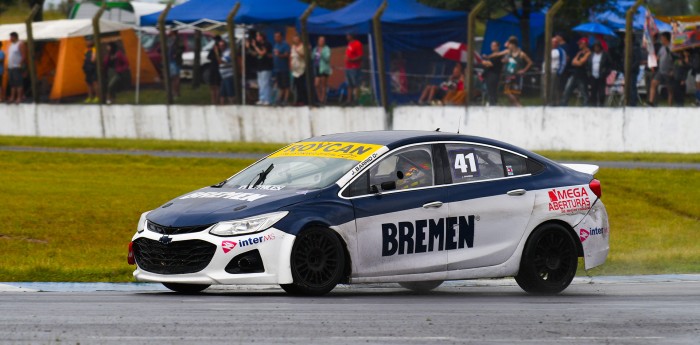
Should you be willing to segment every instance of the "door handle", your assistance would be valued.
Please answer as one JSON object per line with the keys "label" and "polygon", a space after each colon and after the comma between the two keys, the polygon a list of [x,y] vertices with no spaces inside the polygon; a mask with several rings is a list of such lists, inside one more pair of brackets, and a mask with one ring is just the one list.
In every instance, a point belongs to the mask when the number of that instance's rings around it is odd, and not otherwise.
{"label": "door handle", "polygon": [[526,192],[526,190],[524,189],[516,189],[507,192],[507,195],[512,196],[520,196],[525,194]]}
{"label": "door handle", "polygon": [[443,204],[443,203],[439,201],[434,201],[436,202],[432,202],[424,204],[422,207],[427,209],[428,208],[438,208],[442,206]]}

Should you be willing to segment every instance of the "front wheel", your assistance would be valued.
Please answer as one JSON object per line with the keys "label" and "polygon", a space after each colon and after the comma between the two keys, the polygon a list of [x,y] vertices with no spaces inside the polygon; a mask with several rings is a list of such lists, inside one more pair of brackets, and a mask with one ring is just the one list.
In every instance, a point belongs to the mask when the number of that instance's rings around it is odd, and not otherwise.
{"label": "front wheel", "polygon": [[345,256],[343,246],[339,238],[329,228],[315,227],[303,231],[297,237],[293,246],[290,260],[293,283],[280,285],[287,292],[294,295],[321,296],[329,292],[339,283],[343,276],[345,265]]}
{"label": "front wheel", "polygon": [[172,283],[162,283],[165,287],[175,292],[186,294],[193,294],[198,293],[211,286],[207,284],[194,284]]}
{"label": "front wheel", "polygon": [[405,282],[400,282],[399,285],[407,289],[417,292],[425,292],[430,291],[440,286],[444,282],[441,280],[436,281],[427,281]]}
{"label": "front wheel", "polygon": [[578,261],[577,249],[574,238],[569,230],[558,224],[547,224],[536,229],[529,238],[522,255],[519,273],[515,278],[519,286],[528,293],[548,295],[559,293],[568,287],[576,273]]}

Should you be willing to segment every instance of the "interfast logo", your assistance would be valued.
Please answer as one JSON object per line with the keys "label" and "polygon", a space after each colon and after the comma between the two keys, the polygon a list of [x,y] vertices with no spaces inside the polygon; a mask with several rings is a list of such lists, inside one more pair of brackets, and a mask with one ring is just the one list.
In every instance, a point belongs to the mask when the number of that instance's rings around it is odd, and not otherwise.
{"label": "interfast logo", "polygon": [[223,241],[221,244],[223,252],[226,253],[230,252],[232,250],[236,247],[237,243],[233,241]]}
{"label": "interfast logo", "polygon": [[581,242],[583,242],[591,236],[606,235],[603,237],[606,237],[608,232],[606,228],[602,228],[597,227],[593,228],[589,228],[588,230],[584,229],[580,229],[579,235],[580,237]]}
{"label": "interfast logo", "polygon": [[580,238],[581,242],[584,242],[590,235],[589,231],[588,231],[585,229],[580,229]]}

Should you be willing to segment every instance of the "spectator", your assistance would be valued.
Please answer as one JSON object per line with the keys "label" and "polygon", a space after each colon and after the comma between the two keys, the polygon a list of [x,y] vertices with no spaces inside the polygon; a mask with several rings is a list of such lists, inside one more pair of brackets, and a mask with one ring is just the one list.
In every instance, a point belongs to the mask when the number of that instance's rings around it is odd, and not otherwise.
{"label": "spectator", "polygon": [[245,57],[241,56],[241,60],[244,60],[244,71],[245,81],[244,86],[247,90],[245,98],[246,103],[251,103],[259,101],[259,84],[257,91],[257,96],[251,86],[257,84],[257,75],[258,65],[257,52],[252,47],[257,35],[255,31],[251,30],[248,34],[245,40],[245,49],[240,50],[242,55],[245,51]]}
{"label": "spectator", "polygon": [[115,100],[117,93],[130,84],[130,76],[128,62],[124,55],[115,42],[112,42],[107,45],[107,53],[104,59],[104,66],[107,83],[107,104],[112,104]]}
{"label": "spectator", "polygon": [[598,107],[604,105],[606,84],[607,76],[611,73],[612,62],[608,53],[604,51],[601,43],[597,42],[593,44],[593,51],[588,61],[587,68],[591,93],[591,104]]}
{"label": "spectator", "polygon": [[583,100],[583,106],[587,106],[589,102],[587,86],[588,86],[587,79],[587,64],[591,54],[591,52],[588,46],[588,39],[584,37],[578,40],[578,44],[579,50],[572,60],[573,71],[572,74],[567,81],[562,99],[562,105],[564,106],[568,105],[569,98],[575,89],[578,89],[580,96]]}
{"label": "spectator", "polygon": [[315,75],[315,90],[318,102],[321,104],[326,104],[326,94],[328,82],[328,78],[332,72],[330,64],[331,54],[330,48],[326,45],[325,36],[319,36],[318,38],[317,45],[313,52],[313,63]]}
{"label": "spectator", "polygon": [[169,32],[168,50],[167,50],[169,65],[169,73],[171,80],[171,88],[174,99],[180,98],[180,74],[183,62],[182,55],[184,51],[184,47],[180,41],[178,33],[175,29]]}
{"label": "spectator", "polygon": [[272,97],[271,80],[273,67],[272,52],[272,46],[266,39],[262,32],[257,32],[255,40],[252,41],[252,47],[256,54],[257,78],[259,90],[259,101],[255,104],[264,105],[270,105],[273,101]]}
{"label": "spectator", "polygon": [[361,74],[361,66],[363,54],[363,48],[361,43],[351,34],[347,34],[346,37],[348,44],[346,51],[345,63],[346,73],[346,81],[348,88],[348,97],[347,99],[350,104],[357,101],[358,97],[358,92]]}
{"label": "spectator", "polygon": [[695,84],[696,88],[695,95],[696,100],[695,101],[696,105],[700,106],[700,48],[695,48],[691,54],[690,63],[693,73],[695,77]]}
{"label": "spectator", "polygon": [[449,94],[453,94],[454,92],[463,90],[463,70],[461,64],[457,63],[453,69],[452,74],[447,79],[439,85],[428,85],[423,91],[418,104],[431,104],[436,105],[440,104],[445,97]]}
{"label": "spectator", "polygon": [[3,44],[1,40],[0,42],[0,102],[4,102],[3,82],[4,70],[5,54],[3,50],[2,49]]}
{"label": "spectator", "polygon": [[673,75],[674,84],[672,88],[674,92],[673,98],[675,106],[684,106],[684,101],[686,90],[686,83],[689,72],[691,68],[690,63],[690,54],[689,50],[681,50],[678,55],[674,62]]}
{"label": "spectator", "polygon": [[637,106],[639,102],[638,87],[638,81],[640,77],[640,68],[642,63],[641,48],[637,40],[633,36],[632,55],[632,64],[631,62],[632,70],[632,75],[630,89],[630,95],[629,106]]}
{"label": "spectator", "polygon": [[308,104],[308,95],[306,81],[306,63],[305,52],[303,43],[298,35],[294,35],[291,50],[291,72],[294,79],[294,85],[296,93],[296,105],[304,105]]}
{"label": "spectator", "polygon": [[553,106],[560,104],[561,94],[561,83],[567,64],[567,55],[565,50],[559,44],[560,40],[556,37],[552,39],[551,62],[551,77],[549,85],[550,105]]}
{"label": "spectator", "polygon": [[484,74],[485,81],[487,88],[488,105],[494,106],[498,104],[498,87],[503,66],[503,55],[500,51],[500,45],[498,41],[492,41],[491,46],[492,54],[483,56],[486,59],[483,63],[485,69]]}
{"label": "spectator", "polygon": [[207,57],[209,61],[209,82],[211,101],[212,104],[216,104],[220,103],[220,92],[222,77],[219,70],[222,53],[220,46],[220,42],[222,41],[222,37],[219,35],[214,36],[214,46],[209,52]]}
{"label": "spectator", "polygon": [[86,51],[84,55],[84,59],[82,68],[85,75],[85,81],[87,85],[88,91],[88,95],[84,103],[99,103],[99,98],[97,93],[98,91],[97,75],[96,54],[96,49],[93,41],[89,40],[86,43]]}
{"label": "spectator", "polygon": [[218,74],[219,72],[221,78],[219,95],[221,104],[233,104],[235,97],[235,85],[233,76],[234,60],[231,54],[231,50],[227,48],[227,44],[223,39],[219,40],[216,48],[219,59],[218,63],[219,69]]}
{"label": "spectator", "polygon": [[278,104],[287,105],[289,98],[290,76],[290,46],[283,39],[282,32],[275,32],[274,37],[275,44],[273,48],[273,70],[277,85],[278,93],[278,99],[276,100]]}
{"label": "spectator", "polygon": [[522,106],[519,100],[519,96],[522,92],[523,80],[523,76],[529,69],[532,65],[532,60],[520,49],[518,39],[515,37],[510,37],[507,43],[507,47],[508,49],[503,61],[505,65],[506,81],[504,92],[509,99],[512,105],[518,106]]}
{"label": "spectator", "polygon": [[18,104],[23,101],[24,96],[23,87],[24,80],[23,79],[23,68],[26,62],[26,48],[23,42],[19,41],[18,35],[16,32],[10,33],[10,45],[8,51],[7,63],[8,69],[8,82],[10,89],[10,96],[7,103],[14,103]]}
{"label": "spectator", "polygon": [[666,87],[668,95],[668,105],[671,106],[673,102],[673,59],[672,54],[669,48],[670,40],[670,33],[664,31],[660,36],[661,45],[658,49],[657,55],[658,59],[658,66],[651,82],[649,93],[649,106],[655,106],[656,96],[658,91],[657,88],[661,85]]}

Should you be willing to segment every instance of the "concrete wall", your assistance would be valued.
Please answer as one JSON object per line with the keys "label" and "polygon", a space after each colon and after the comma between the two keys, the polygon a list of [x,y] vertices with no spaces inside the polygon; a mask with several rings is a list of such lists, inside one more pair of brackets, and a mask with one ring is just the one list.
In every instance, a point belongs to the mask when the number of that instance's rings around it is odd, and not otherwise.
{"label": "concrete wall", "polygon": [[[355,107],[351,108],[333,107],[316,108],[294,107],[217,106],[114,105],[110,106],[29,104],[13,105],[0,104],[0,135],[12,135],[58,137],[130,138],[206,141],[290,142],[313,136],[348,131],[380,130],[385,128],[385,115],[382,108]],[[697,134],[700,130],[700,111],[695,108],[548,108],[474,107],[466,110],[462,107],[406,107],[394,108],[392,129],[415,129],[457,132],[494,138],[533,150],[561,150],[639,152],[643,151],[666,152],[700,152],[700,141]]]}

